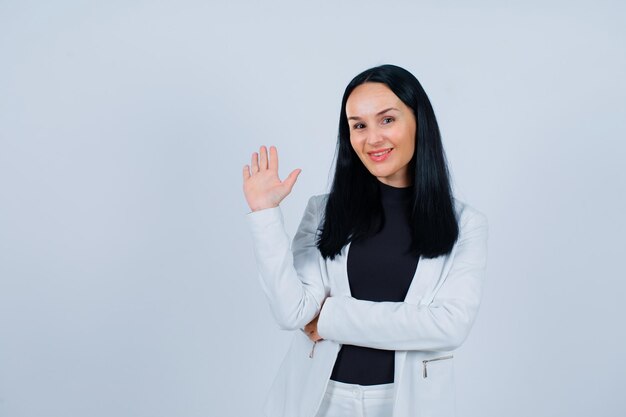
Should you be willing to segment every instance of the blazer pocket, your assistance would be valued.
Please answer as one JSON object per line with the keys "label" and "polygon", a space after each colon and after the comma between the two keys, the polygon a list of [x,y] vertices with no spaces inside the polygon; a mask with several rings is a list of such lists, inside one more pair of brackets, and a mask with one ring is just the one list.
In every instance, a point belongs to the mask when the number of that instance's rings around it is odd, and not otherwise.
{"label": "blazer pocket", "polygon": [[[424,359],[417,363],[420,368],[417,376],[417,394],[420,412],[420,415],[430,417],[453,417],[455,414],[455,399],[453,355],[449,354]],[[421,376],[418,375],[421,370]]]}
{"label": "blazer pocket", "polygon": [[428,368],[430,363],[441,361],[449,360],[453,358],[453,355],[444,355],[446,356],[442,356],[428,359],[422,360],[423,368],[423,378],[427,378],[428,376]]}

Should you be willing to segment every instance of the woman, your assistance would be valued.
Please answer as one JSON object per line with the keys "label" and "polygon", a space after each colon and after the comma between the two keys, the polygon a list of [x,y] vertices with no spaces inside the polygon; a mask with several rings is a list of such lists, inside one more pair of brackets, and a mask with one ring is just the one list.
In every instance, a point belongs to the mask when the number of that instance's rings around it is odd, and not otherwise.
{"label": "woman", "polygon": [[463,343],[474,321],[479,305],[486,264],[487,224],[485,216],[452,196],[446,163],[437,122],[430,101],[416,78],[404,69],[390,64],[365,70],[351,81],[344,92],[340,116],[336,169],[330,194],[311,197],[291,246],[285,233],[279,203],[289,194],[301,170],[295,170],[282,182],[278,176],[278,155],[274,147],[253,154],[251,166],[244,166],[244,193],[252,212],[247,215],[252,233],[261,283],[277,322],[283,329],[299,329],[275,380],[265,410],[268,416],[302,417],[365,416],[423,417],[454,416],[453,351]]}

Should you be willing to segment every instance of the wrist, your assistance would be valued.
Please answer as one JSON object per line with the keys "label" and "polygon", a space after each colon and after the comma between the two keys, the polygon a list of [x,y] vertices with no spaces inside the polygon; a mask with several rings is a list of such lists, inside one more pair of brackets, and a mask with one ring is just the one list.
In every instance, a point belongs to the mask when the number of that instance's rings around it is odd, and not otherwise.
{"label": "wrist", "polygon": [[272,208],[275,208],[279,206],[278,204],[273,204],[275,205],[266,205],[250,206],[251,212],[255,212]]}

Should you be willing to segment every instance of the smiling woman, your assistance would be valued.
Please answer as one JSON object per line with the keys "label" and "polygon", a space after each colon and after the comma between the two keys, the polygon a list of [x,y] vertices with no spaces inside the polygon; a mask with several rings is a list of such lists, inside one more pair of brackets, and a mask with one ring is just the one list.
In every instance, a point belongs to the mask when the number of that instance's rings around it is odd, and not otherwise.
{"label": "smiling woman", "polygon": [[452,196],[445,156],[435,115],[426,93],[413,75],[398,66],[383,65],[359,73],[346,87],[341,106],[335,175],[329,194],[311,197],[293,242],[286,236],[279,204],[290,192],[301,170],[296,169],[282,182],[278,176],[278,153],[275,147],[261,147],[243,171],[244,193],[251,210],[247,217],[252,234],[261,283],[277,322],[284,329],[296,330],[291,346],[272,387],[265,409],[267,416],[336,417],[367,416],[421,417],[454,415],[453,351],[463,343],[473,325],[480,302],[487,255],[487,223],[484,215]]}

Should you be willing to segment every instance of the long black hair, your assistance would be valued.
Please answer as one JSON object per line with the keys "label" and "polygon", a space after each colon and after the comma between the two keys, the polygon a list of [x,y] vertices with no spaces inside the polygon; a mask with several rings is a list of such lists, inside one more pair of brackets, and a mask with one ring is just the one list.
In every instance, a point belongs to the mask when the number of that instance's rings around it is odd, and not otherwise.
{"label": "long black hair", "polygon": [[384,217],[377,178],[370,173],[359,158],[350,143],[350,131],[346,113],[346,103],[353,90],[358,86],[367,82],[384,84],[407,106],[412,109],[416,122],[415,152],[409,164],[409,172],[413,173],[413,190],[411,214],[412,232],[411,253],[429,258],[449,253],[457,239],[459,232],[458,221],[455,214],[447,164],[437,121],[430,101],[418,80],[409,71],[394,65],[382,65],[367,70],[356,76],[347,86],[343,96],[340,114],[335,173],[325,209],[325,214],[317,244],[322,257],[333,259],[347,243],[370,236],[380,230],[384,223]]}

